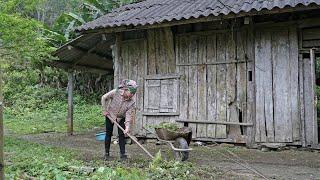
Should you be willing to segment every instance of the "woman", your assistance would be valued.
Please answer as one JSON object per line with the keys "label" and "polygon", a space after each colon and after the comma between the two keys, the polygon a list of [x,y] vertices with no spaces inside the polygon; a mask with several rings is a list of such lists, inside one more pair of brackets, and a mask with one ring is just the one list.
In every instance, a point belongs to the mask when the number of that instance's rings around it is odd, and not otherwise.
{"label": "woman", "polygon": [[[111,138],[113,130],[113,123],[107,116],[115,117],[116,120],[125,131],[123,132],[119,127],[118,130],[119,137],[120,157],[121,160],[126,160],[127,156],[125,153],[125,134],[129,133],[131,129],[130,130],[131,123],[134,123],[135,117],[135,100],[134,96],[137,90],[137,85],[135,81],[126,79],[122,80],[118,88],[114,89],[102,96],[101,101],[102,106],[103,110],[103,114],[106,118],[106,127],[105,150],[105,160],[110,159],[110,150]],[[107,107],[107,103],[110,99],[109,105]]]}

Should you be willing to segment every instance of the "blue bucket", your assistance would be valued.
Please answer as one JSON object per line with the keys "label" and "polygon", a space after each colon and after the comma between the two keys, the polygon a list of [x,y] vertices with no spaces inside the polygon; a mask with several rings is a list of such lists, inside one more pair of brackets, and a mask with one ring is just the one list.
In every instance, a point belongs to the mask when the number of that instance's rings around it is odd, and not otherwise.
{"label": "blue bucket", "polygon": [[100,132],[96,134],[96,140],[99,141],[104,141],[105,140],[106,132]]}

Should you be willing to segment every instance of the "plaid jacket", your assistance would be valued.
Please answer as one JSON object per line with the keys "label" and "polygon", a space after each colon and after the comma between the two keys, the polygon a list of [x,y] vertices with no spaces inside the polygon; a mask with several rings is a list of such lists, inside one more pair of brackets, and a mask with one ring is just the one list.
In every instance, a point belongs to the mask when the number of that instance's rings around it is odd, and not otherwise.
{"label": "plaid jacket", "polygon": [[119,89],[113,89],[113,90],[109,92],[102,96],[101,101],[102,106],[103,110],[109,112],[111,116],[117,119],[117,121],[121,120],[121,119],[125,118],[125,124],[126,128],[130,129],[131,122],[132,123],[134,123],[135,119],[135,110],[136,108],[135,97],[131,97],[133,98],[127,100],[123,98],[123,90]]}

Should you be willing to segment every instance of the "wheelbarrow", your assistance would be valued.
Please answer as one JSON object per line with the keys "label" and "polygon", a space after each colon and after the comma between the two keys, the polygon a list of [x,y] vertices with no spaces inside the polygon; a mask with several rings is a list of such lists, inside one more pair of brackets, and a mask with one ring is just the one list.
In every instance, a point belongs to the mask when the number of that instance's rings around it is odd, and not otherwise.
{"label": "wheelbarrow", "polygon": [[192,132],[191,128],[185,127],[180,128],[176,131],[171,131],[167,129],[161,128],[155,128],[155,133],[148,129],[144,127],[144,129],[151,133],[155,135],[158,140],[158,141],[166,143],[173,151],[175,160],[180,161],[184,161],[188,159],[189,157],[189,152],[193,150],[189,147],[192,137]]}

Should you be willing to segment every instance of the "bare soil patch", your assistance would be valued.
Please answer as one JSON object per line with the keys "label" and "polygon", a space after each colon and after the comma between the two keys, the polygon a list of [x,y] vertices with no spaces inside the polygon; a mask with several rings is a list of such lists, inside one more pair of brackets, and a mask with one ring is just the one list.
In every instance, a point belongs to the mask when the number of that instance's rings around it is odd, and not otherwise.
{"label": "bare soil patch", "polygon": [[[193,150],[190,154],[189,161],[193,163],[198,167],[200,174],[201,171],[206,172],[202,178],[206,178],[210,177],[210,171],[214,173],[219,172],[222,179],[227,174],[233,174],[233,177],[244,179],[254,179],[259,178],[254,173],[226,158],[221,155],[222,153],[233,159],[237,159],[226,151],[230,151],[240,157],[251,167],[255,168],[266,176],[271,179],[320,179],[320,151],[294,150],[273,151],[265,152],[254,149],[249,149],[239,146],[229,147],[210,145],[205,147],[201,146],[192,146]],[[93,161],[102,159],[104,151],[104,142],[95,140],[95,131],[82,133],[72,136],[67,136],[66,134],[58,133],[49,133],[33,135],[26,135],[22,137],[22,139],[50,146],[61,147],[73,150],[79,153],[79,159],[87,161]],[[141,167],[142,168],[147,166],[150,160],[144,152],[136,144],[126,146],[129,159],[127,166]],[[153,154],[159,151],[161,151],[166,159],[173,159],[173,154],[170,148],[166,145],[157,145],[151,142],[143,145]],[[115,161],[107,162],[110,163],[114,163],[119,157],[119,148],[117,144],[113,144],[111,148],[111,155]]]}

